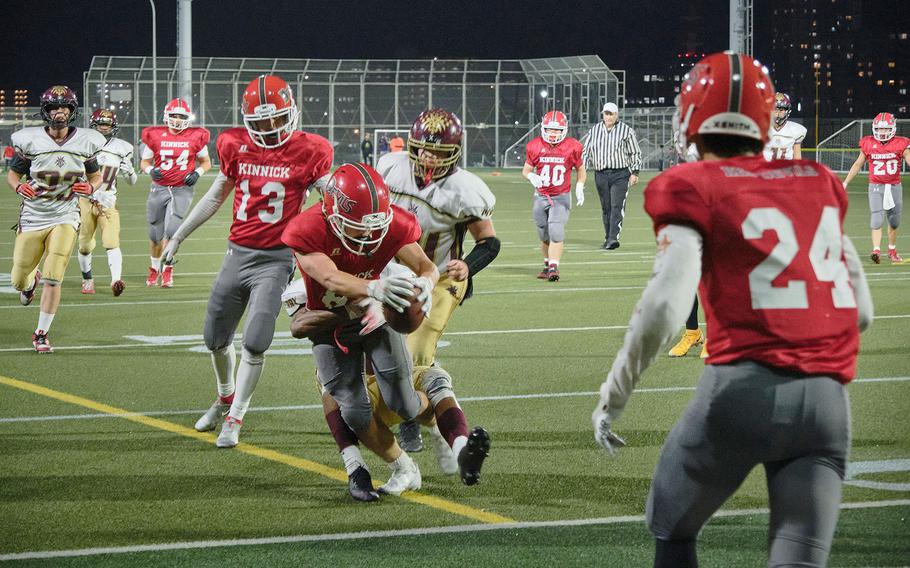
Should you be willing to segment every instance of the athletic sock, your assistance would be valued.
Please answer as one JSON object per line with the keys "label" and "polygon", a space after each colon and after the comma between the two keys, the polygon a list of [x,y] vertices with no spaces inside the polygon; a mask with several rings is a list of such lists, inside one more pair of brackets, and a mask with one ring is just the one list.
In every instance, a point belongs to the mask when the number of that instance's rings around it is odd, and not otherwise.
{"label": "athletic sock", "polygon": [[156,271],[160,271],[161,267],[161,261],[160,257],[156,257],[152,256],[150,258],[150,267],[156,270]]}
{"label": "athletic sock", "polygon": [[407,453],[402,450],[402,451],[398,458],[393,461],[389,464],[394,470],[399,470],[405,468],[414,468],[414,462]]}
{"label": "athletic sock", "polygon": [[889,251],[896,250],[896,245],[892,245],[890,244],[889,243],[888,248]]}
{"label": "athletic sock", "polygon": [[38,326],[35,331],[35,333],[42,332],[42,331],[46,334],[50,329],[53,320],[56,314],[51,314],[41,311],[40,310],[39,315]]}
{"label": "athletic sock", "polygon": [[236,359],[235,347],[231,343],[228,347],[216,351],[212,351],[211,356],[216,378],[217,388],[218,395],[223,398],[231,396],[235,392],[234,370]]}
{"label": "athletic sock", "polygon": [[440,415],[437,415],[437,425],[440,432],[446,440],[449,445],[454,449],[454,443],[458,437],[462,437],[466,438],[468,434],[467,422],[464,413],[459,407],[455,406],[448,409]]}
{"label": "athletic sock", "polygon": [[343,453],[348,447],[357,447],[358,441],[356,435],[348,426],[344,421],[341,414],[340,409],[336,409],[325,415],[325,419],[329,427],[331,433],[339,449]]}
{"label": "athletic sock", "polygon": [[654,568],[697,568],[698,564],[696,550],[696,544],[694,539],[688,540],[668,540],[656,539]]}
{"label": "athletic sock", "polygon": [[254,354],[242,348],[240,363],[236,375],[235,395],[228,416],[241,421],[249,407],[250,401],[264,367],[264,356],[260,354]]}
{"label": "athletic sock", "polygon": [[359,447],[355,445],[351,445],[342,450],[341,453],[346,472],[350,476],[360,467],[365,467],[365,463],[361,453]]}
{"label": "athletic sock", "polygon": [[112,283],[122,279],[122,252],[119,247],[107,250],[107,257],[110,270]]}
{"label": "athletic sock", "polygon": [[92,253],[84,254],[80,252],[77,256],[82,276],[84,280],[92,280]]}

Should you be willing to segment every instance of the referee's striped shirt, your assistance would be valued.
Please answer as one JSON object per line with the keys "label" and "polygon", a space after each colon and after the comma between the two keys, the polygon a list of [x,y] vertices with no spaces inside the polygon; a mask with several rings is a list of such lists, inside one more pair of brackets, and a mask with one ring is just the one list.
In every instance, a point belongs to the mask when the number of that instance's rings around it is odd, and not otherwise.
{"label": "referee's striped shirt", "polygon": [[596,170],[628,168],[633,175],[638,175],[642,164],[641,150],[636,136],[633,129],[627,124],[618,120],[610,131],[602,121],[592,127],[584,146],[582,158],[585,165]]}

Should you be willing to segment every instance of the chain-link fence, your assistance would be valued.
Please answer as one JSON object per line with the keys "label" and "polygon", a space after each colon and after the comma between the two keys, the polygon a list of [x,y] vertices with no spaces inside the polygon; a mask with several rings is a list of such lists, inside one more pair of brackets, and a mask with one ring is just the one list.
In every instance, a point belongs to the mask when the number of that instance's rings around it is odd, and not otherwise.
{"label": "chain-link fence", "polygon": [[[855,120],[848,123],[824,139],[819,142],[817,149],[808,151],[804,150],[805,157],[812,158],[838,172],[844,172],[848,171],[859,155],[858,145],[861,138],[872,134],[872,120]],[[897,119],[897,135],[910,135],[910,119]],[[863,166],[863,171],[868,170],[868,162]],[[906,170],[906,164],[901,160],[902,167]]]}
{"label": "chain-link fence", "polygon": [[[212,130],[213,139],[224,129],[242,124],[238,102],[248,82],[264,72],[280,75],[293,87],[300,110],[299,127],[326,137],[335,145],[335,162],[360,159],[360,145],[363,135],[379,129],[406,129],[421,111],[441,106],[458,114],[468,132],[464,153],[466,165],[500,165],[504,150],[525,134],[548,109],[560,108],[580,124],[595,120],[605,101],[621,101],[624,96],[624,73],[611,71],[596,55],[528,60],[333,60],[300,59],[193,58],[193,107],[197,124]],[[88,114],[100,106],[117,112],[123,138],[137,145],[142,127],[160,123],[163,106],[178,93],[175,57],[157,58],[157,97],[153,97],[152,58],[96,56],[85,74],[82,97]]]}

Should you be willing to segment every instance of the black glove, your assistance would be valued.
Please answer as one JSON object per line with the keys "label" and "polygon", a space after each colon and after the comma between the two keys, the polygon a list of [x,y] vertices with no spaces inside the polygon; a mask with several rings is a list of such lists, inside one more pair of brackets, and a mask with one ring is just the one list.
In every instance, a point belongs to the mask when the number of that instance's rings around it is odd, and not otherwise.
{"label": "black glove", "polygon": [[163,178],[163,173],[161,169],[157,167],[156,167],[149,171],[149,174],[151,178],[151,179],[157,181]]}
{"label": "black glove", "polygon": [[196,171],[189,172],[184,178],[184,184],[187,186],[193,186],[198,180],[200,176]]}

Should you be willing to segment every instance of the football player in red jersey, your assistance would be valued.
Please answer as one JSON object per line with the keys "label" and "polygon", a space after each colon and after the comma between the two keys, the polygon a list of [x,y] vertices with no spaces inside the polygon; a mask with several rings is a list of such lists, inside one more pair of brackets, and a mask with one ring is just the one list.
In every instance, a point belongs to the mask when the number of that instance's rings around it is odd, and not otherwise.
{"label": "football player in red jersey", "polygon": [[554,282],[560,278],[558,269],[564,246],[565,228],[571,209],[570,190],[572,169],[576,169],[577,177],[575,187],[576,205],[580,207],[584,202],[584,188],[586,172],[582,158],[582,145],[574,138],[567,138],[568,122],[564,113],[554,110],[545,114],[541,124],[541,134],[526,145],[526,161],[521,174],[534,186],[533,218],[536,224],[544,258],[544,268],[536,277]]}
{"label": "football player in red jersey", "polygon": [[860,150],[858,156],[842,183],[845,189],[861,169],[864,163],[868,160],[870,164],[868,195],[870,207],[873,250],[869,258],[876,264],[880,264],[882,229],[886,215],[888,222],[888,256],[892,263],[904,262],[896,248],[897,232],[901,218],[902,208],[901,159],[910,165],[910,139],[902,136],[896,136],[896,121],[891,113],[880,113],[873,120],[873,135],[863,137],[859,144]]}
{"label": "football player in red jersey", "polygon": [[182,99],[172,99],[164,109],[164,126],[153,126],[144,128],[140,136],[143,144],[139,168],[153,179],[147,204],[147,221],[149,225],[150,253],[150,264],[146,284],[150,287],[157,285],[159,277],[161,287],[169,288],[173,286],[173,265],[162,266],[162,253],[189,210],[194,194],[193,188],[200,176],[210,169],[212,164],[207,150],[210,134],[206,128],[189,126],[193,118],[188,102]]}
{"label": "football player in red jersey", "polygon": [[[408,308],[415,288],[426,312],[430,309],[432,291],[439,277],[437,268],[417,242],[422,232],[417,220],[409,211],[390,204],[389,189],[377,171],[364,164],[344,164],[332,175],[323,192],[323,202],[307,209],[289,224],[282,237],[283,242],[294,249],[307,291],[307,308],[311,310],[343,309],[352,318],[336,327],[310,334],[318,376],[325,390],[337,403],[344,422],[366,446],[386,461],[392,469],[396,492],[420,488],[421,478],[416,464],[400,449],[388,430],[382,430],[374,417],[364,381],[364,359],[371,365],[388,408],[405,419],[412,419],[428,409],[427,396],[414,390],[411,360],[403,336],[385,325],[365,328],[367,318],[360,304],[370,299],[402,309]],[[383,277],[379,274],[393,257],[416,273],[416,279],[393,275]],[[369,487],[369,475],[364,465],[355,462],[348,472],[350,478],[361,476],[365,487]]]}
{"label": "football player in red jersey", "polygon": [[[210,408],[194,425],[198,431],[213,430],[219,423],[223,426],[215,444],[225,449],[237,445],[244,416],[262,371],[265,353],[273,339],[276,319],[281,307],[281,294],[293,272],[293,254],[280,240],[283,230],[304,205],[309,188],[326,183],[334,156],[331,144],[321,136],[296,130],[298,111],[289,85],[278,76],[262,75],[249,83],[243,95],[242,106],[245,127],[225,130],[218,137],[216,146],[220,162],[220,171],[214,182],[173,235],[165,251],[165,262],[170,267],[181,243],[197,228],[205,222],[233,195],[233,218],[228,239],[228,251],[209,298],[204,326],[204,341],[211,352],[217,386],[217,398]],[[246,312],[240,364],[234,377],[235,353],[233,341],[236,328]]]}
{"label": "football player in red jersey", "polygon": [[842,229],[848,200],[838,179],[825,167],[809,160],[767,162],[760,153],[767,140],[775,91],[765,68],[747,55],[726,52],[710,55],[694,66],[682,83],[680,109],[682,135],[697,145],[700,161],[676,166],[652,180],[644,192],[645,208],[653,221],[658,243],[654,271],[632,317],[625,340],[601,389],[601,398],[592,416],[596,441],[611,453],[624,443],[610,428],[620,417],[640,376],[685,319],[699,282],[711,348],[693,400],[664,443],[652,483],[646,510],[649,527],[656,540],[655,566],[697,566],[696,536],[712,514],[734,493],[757,464],[765,467],[770,504],[769,565],[825,566],[835,529],[850,442],[850,423],[846,384],[854,378],[860,334],[872,321],[871,297],[856,250]]}

